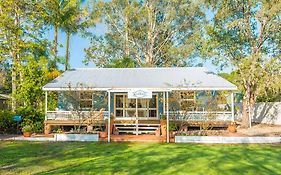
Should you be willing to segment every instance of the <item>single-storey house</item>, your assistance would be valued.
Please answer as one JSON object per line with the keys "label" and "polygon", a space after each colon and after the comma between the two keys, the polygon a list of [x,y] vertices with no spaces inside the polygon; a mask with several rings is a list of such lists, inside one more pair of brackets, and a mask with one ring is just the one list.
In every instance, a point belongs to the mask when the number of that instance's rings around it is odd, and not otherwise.
{"label": "single-storey house", "polygon": [[[120,133],[128,133],[136,135],[154,133],[160,126],[160,119],[165,119],[166,123],[167,132],[169,132],[169,120],[199,121],[207,121],[211,120],[218,121],[234,121],[234,107],[233,92],[238,89],[235,85],[203,67],[166,67],[164,68],[84,68],[68,70],[51,82],[45,85],[43,89],[46,93],[46,104],[45,133],[50,133],[50,125],[70,125],[76,124],[82,114],[90,118],[95,113],[102,113],[101,119],[108,122],[108,126],[113,122],[114,127]],[[49,109],[48,102],[48,95],[55,92],[58,94],[57,101],[57,107],[54,109]],[[113,133],[112,128],[108,127],[108,142]],[[214,104],[211,99],[217,99]],[[169,134],[167,134],[167,141],[169,141]],[[79,95],[70,95],[75,93]]]}

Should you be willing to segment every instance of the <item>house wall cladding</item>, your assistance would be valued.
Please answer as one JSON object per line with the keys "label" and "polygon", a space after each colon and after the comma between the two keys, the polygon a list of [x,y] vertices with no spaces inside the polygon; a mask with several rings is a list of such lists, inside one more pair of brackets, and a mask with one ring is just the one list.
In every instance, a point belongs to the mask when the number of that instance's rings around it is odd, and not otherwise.
{"label": "house wall cladding", "polygon": [[[266,102],[264,103],[259,103],[255,104],[254,109],[252,115],[252,121],[255,122],[259,123],[270,124],[281,125],[281,102]],[[239,110],[238,112],[237,119],[241,119],[242,115],[242,110]],[[236,107],[239,107],[237,108],[242,109],[242,104],[237,104]]]}

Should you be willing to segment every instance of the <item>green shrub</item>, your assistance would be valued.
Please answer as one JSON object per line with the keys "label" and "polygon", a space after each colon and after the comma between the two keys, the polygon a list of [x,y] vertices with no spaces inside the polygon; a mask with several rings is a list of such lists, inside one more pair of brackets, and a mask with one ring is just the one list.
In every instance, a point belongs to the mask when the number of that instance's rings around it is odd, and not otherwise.
{"label": "green shrub", "polygon": [[177,131],[178,129],[178,128],[175,122],[170,122],[169,125],[169,131]]}
{"label": "green shrub", "polygon": [[22,127],[22,132],[32,132],[33,130],[31,126],[29,125],[25,125],[27,126]]}
{"label": "green shrub", "polygon": [[0,110],[0,134],[3,133],[11,134],[16,133],[17,133],[17,122],[13,121],[13,117],[16,115],[22,116],[22,121],[20,122],[20,126],[22,127],[28,125],[32,127],[32,132],[38,133],[42,133],[43,132],[44,124],[44,113],[35,109],[31,107],[27,107],[29,108],[20,108],[15,112],[10,111],[12,110]]}
{"label": "green shrub", "polygon": [[0,133],[15,133],[17,128],[17,123],[13,121],[13,117],[14,115],[11,111],[7,110],[1,110],[0,113]]}
{"label": "green shrub", "polygon": [[21,124],[22,127],[28,125],[32,127],[32,132],[37,133],[41,133],[43,132],[44,124],[44,113],[43,113],[40,111],[36,111],[35,109],[31,108],[19,108],[17,112],[17,114],[22,116],[23,120]]}

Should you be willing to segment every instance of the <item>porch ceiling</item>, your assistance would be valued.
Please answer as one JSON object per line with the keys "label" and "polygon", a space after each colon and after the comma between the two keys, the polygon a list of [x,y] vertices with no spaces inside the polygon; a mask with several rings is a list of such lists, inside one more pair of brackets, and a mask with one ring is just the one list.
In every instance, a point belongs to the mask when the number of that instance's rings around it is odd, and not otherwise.
{"label": "porch ceiling", "polygon": [[49,91],[74,90],[83,90],[118,91],[126,91],[130,89],[139,89],[137,88],[149,89],[155,91],[186,90],[235,90],[238,88],[233,84],[219,76],[209,71],[205,68],[199,67],[183,67],[181,68],[86,68],[69,70],[65,72],[60,76],[44,86],[42,90]]}

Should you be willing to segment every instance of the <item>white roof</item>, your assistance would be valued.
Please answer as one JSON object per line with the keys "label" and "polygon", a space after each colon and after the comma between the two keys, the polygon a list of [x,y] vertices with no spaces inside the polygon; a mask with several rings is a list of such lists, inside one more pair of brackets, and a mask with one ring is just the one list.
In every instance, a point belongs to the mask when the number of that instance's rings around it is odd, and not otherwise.
{"label": "white roof", "polygon": [[106,90],[106,91],[138,89],[150,89],[156,91],[181,90],[235,90],[238,88],[233,84],[203,67],[178,67],[170,68],[165,68],[84,68],[69,70],[64,73],[43,87],[43,90],[48,91],[75,90]]}

